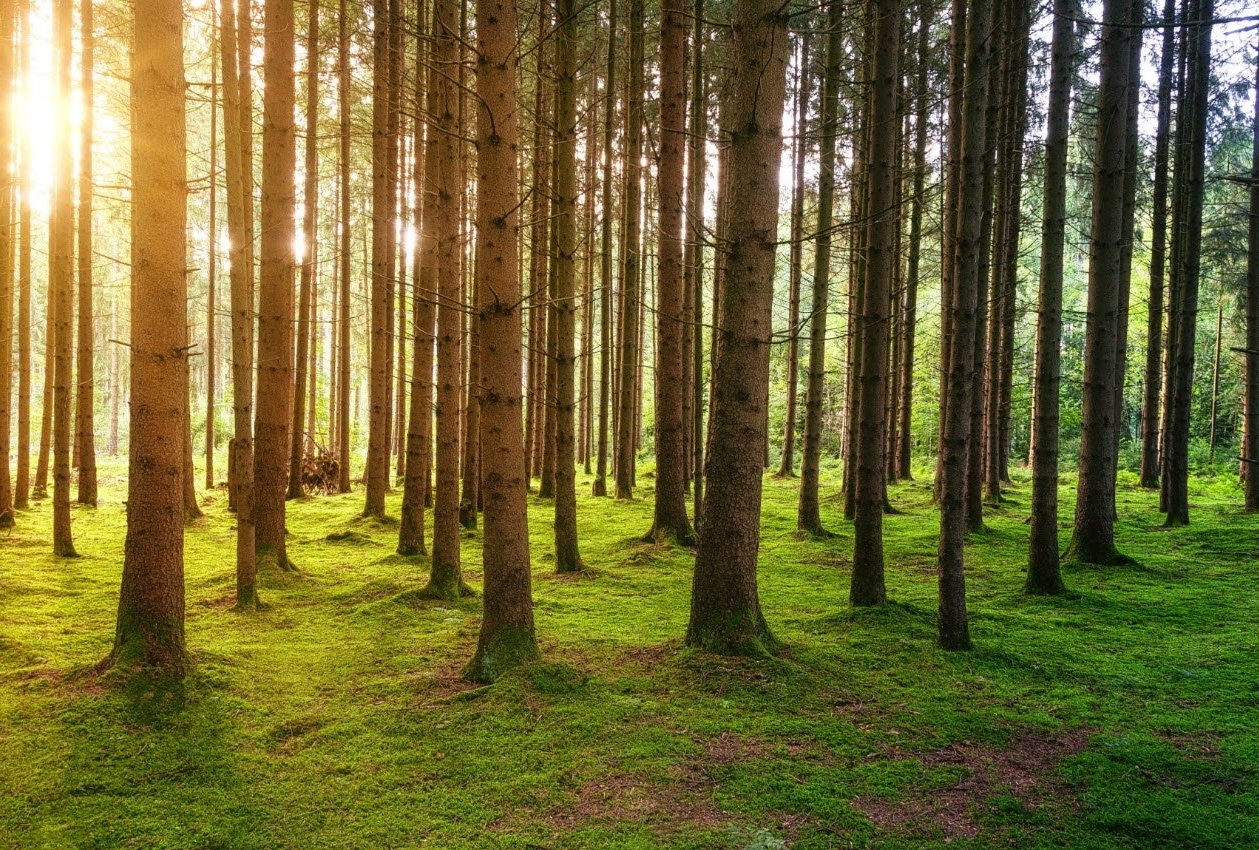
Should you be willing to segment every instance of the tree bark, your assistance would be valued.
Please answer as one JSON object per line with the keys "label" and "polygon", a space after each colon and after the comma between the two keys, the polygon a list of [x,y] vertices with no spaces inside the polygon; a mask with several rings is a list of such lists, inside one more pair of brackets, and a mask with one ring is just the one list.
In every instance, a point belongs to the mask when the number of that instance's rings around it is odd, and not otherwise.
{"label": "tree bark", "polygon": [[[17,400],[17,454],[13,504],[15,509],[23,510],[29,507],[30,487],[30,418],[32,350],[31,346],[32,276],[31,208],[29,195],[31,147],[29,138],[24,135],[20,147],[20,169],[15,173],[21,184],[18,231],[17,278],[18,395]],[[25,73],[29,51],[30,3],[23,1],[19,15],[21,34],[17,44],[17,65]]]}
{"label": "tree bark", "polygon": [[763,467],[762,447],[767,439],[764,394],[769,379],[769,347],[772,336],[773,276],[779,189],[778,180],[787,57],[786,9],[772,0],[737,0],[732,24],[735,82],[730,114],[730,166],[728,231],[718,250],[728,252],[721,313],[716,331],[721,337],[715,373],[704,521],[694,573],[690,618],[685,642],[690,646],[721,654],[766,655],[778,646],[761,613],[756,580]]}
{"label": "tree bark", "polygon": [[76,353],[77,380],[75,409],[76,421],[75,435],[78,473],[76,502],[94,507],[97,503],[97,476],[94,431],[94,355],[93,262],[93,169],[92,165],[94,46],[93,21],[93,0],[81,0],[80,9],[80,71],[79,92],[82,102],[79,151],[77,252],[78,268],[78,337]]}
{"label": "tree bark", "polygon": [[1259,458],[1259,356],[1254,352],[1259,352],[1259,60],[1256,65],[1256,91],[1254,111],[1251,175],[1252,181],[1249,188],[1249,211],[1246,302],[1246,345],[1247,349],[1245,375],[1246,384],[1243,413],[1244,419],[1243,463],[1247,466],[1243,482],[1245,495],[1244,508],[1248,513],[1259,512],[1259,475],[1253,466]]}
{"label": "tree bark", "polygon": [[[11,528],[14,524],[13,490],[10,463],[11,444],[13,320],[14,284],[13,218],[15,197],[13,176],[9,161],[0,159],[0,528]],[[13,82],[14,48],[14,4],[8,0],[0,4],[0,91],[9,92]],[[6,108],[0,116],[0,151],[7,156],[12,139],[13,127],[10,110]]]}
{"label": "tree bark", "polygon": [[55,109],[57,131],[54,143],[54,178],[49,228],[49,298],[53,319],[52,379],[53,531],[54,553],[61,557],[77,557],[72,535],[70,507],[73,323],[73,167],[70,144],[69,103],[71,96],[72,13],[71,0],[56,0],[53,6],[57,83],[59,95]]}
{"label": "tree bark", "polygon": [[517,20],[514,0],[483,0],[476,9],[478,118],[477,273],[483,347],[482,424],[484,519],[484,610],[476,653],[463,673],[471,681],[492,682],[508,669],[539,657],[534,630],[522,433],[520,377],[520,284],[517,252],[518,202],[516,148],[519,130],[516,110]]}
{"label": "tree bark", "polygon": [[592,485],[593,496],[607,496],[607,464],[608,460],[613,346],[612,321],[612,230],[614,219],[612,214],[613,162],[613,142],[616,120],[616,54],[617,0],[609,0],[608,46],[603,95],[605,106],[600,208],[602,217],[600,229],[600,366],[598,432],[594,481]]}
{"label": "tree bark", "polygon": [[[218,34],[212,35],[211,52],[210,118],[208,212],[206,337],[206,400],[204,446],[205,450],[205,490],[214,489],[214,455],[216,447],[216,398],[218,374],[217,329],[217,272],[219,231],[218,214],[218,116],[219,101],[218,62],[219,55]],[[111,376],[110,395],[114,395],[116,389]],[[111,323],[115,319],[111,309]]]}
{"label": "tree bark", "polygon": [[131,418],[127,506],[127,531],[114,646],[101,667],[137,667],[164,675],[182,676],[189,664],[184,643],[183,522],[182,506],[183,436],[188,395],[187,324],[171,318],[185,314],[187,293],[185,262],[186,191],[183,14],[181,0],[136,0],[134,8],[131,80],[132,248],[137,262],[132,266],[131,337]]}
{"label": "tree bark", "polygon": [[350,91],[351,79],[349,67],[348,1],[340,0],[338,20],[339,182],[340,265],[339,322],[340,341],[338,346],[337,411],[338,490],[344,494],[351,491],[350,461],[351,455],[350,355],[353,336],[351,324],[351,284],[352,230],[350,180]]}

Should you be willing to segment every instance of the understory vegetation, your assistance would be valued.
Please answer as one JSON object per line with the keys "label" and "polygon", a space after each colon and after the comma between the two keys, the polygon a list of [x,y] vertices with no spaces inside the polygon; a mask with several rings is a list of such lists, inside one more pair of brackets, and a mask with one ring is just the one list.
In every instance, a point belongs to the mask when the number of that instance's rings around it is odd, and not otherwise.
{"label": "understory vegetation", "polygon": [[[935,645],[937,516],[926,470],[889,490],[896,512],[885,519],[889,604],[857,610],[846,603],[852,527],[841,520],[836,468],[825,469],[823,515],[835,539],[801,539],[795,531],[796,484],[766,478],[759,577],[763,611],[785,650],[768,661],[725,658],[683,649],[693,552],[639,542],[652,517],[650,470],[639,478],[645,497],[630,502],[590,499],[590,478],[578,476],[578,516],[587,572],[557,577],[550,559],[552,502],[529,497],[537,628],[544,659],[479,688],[459,677],[476,641],[481,601],[422,601],[428,560],[389,555],[398,529],[389,521],[361,519],[361,493],[303,499],[288,506],[289,553],[300,573],[262,576],[260,612],[236,613],[231,556],[235,522],[221,490],[204,497],[205,516],[186,530],[188,642],[194,665],[184,682],[93,672],[110,645],[124,541],[124,469],[103,466],[100,508],[74,507],[80,559],[57,559],[48,549],[52,503],[35,503],[6,541],[0,595],[0,847],[7,848],[779,848],[979,846],[1240,847],[1259,845],[1259,583],[1259,517],[1241,513],[1235,476],[1192,479],[1194,525],[1166,531],[1153,494],[1120,476],[1117,538],[1139,565],[1114,568],[1065,566],[1066,597],[1024,596],[1029,484],[1019,479],[967,547],[972,653],[946,653]],[[464,532],[464,577],[479,590],[481,549],[478,532]],[[1075,481],[1062,481],[1062,517],[1071,517]]]}

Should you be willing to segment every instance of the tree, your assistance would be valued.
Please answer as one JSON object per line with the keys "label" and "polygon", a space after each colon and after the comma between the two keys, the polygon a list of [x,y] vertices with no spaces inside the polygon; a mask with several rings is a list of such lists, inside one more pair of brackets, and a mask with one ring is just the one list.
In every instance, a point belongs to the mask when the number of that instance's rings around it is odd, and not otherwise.
{"label": "tree", "polygon": [[249,73],[248,54],[240,51],[240,29],[247,27],[248,0],[243,0],[239,22],[232,1],[221,2],[221,30],[219,42],[223,58],[224,89],[223,108],[227,221],[230,247],[229,283],[230,289],[233,401],[233,437],[229,446],[229,497],[236,510],[237,528],[236,553],[236,595],[238,608],[249,609],[257,606],[253,470],[254,306],[254,294],[251,239],[252,200],[250,194],[252,106],[244,100],[248,90],[245,81]]}
{"label": "tree", "polygon": [[[953,265],[949,283],[949,322],[947,392],[941,399],[942,440],[940,464],[939,611],[939,643],[945,650],[962,650],[970,647],[965,594],[964,545],[966,526],[966,479],[971,420],[973,374],[977,367],[974,339],[978,322],[979,267],[982,236],[984,170],[986,157],[989,70],[992,49],[988,35],[991,7],[989,0],[965,4],[964,56],[960,89],[953,96],[961,97],[957,155],[958,181],[953,205],[956,219],[945,223],[954,232],[950,242],[956,254],[944,258]],[[954,0],[954,22],[959,20],[958,7],[964,0]]]}
{"label": "tree", "polygon": [[[30,184],[29,167],[31,148],[29,137],[24,135],[19,150],[21,165],[16,175],[22,192],[18,213],[17,295],[18,313],[16,321],[18,346],[17,449],[16,474],[14,486],[13,507],[21,511],[29,506],[30,480],[31,327],[32,293],[31,259],[32,255],[31,223],[32,213],[28,188]],[[27,64],[30,4],[23,1],[19,15],[22,36],[17,44],[17,65],[25,71]]]}
{"label": "tree", "polygon": [[1063,259],[1065,234],[1070,101],[1075,43],[1070,0],[1055,0],[1052,36],[1049,101],[1046,136],[1038,314],[1036,345],[1034,415],[1035,422],[1032,445],[1032,499],[1028,573],[1025,589],[1030,593],[1055,594],[1064,591],[1059,562],[1057,501],[1061,364]]}
{"label": "tree", "polygon": [[1093,180],[1093,207],[1090,246],[1088,312],[1085,338],[1082,435],[1074,533],[1068,555],[1086,563],[1115,564],[1126,560],[1115,547],[1112,502],[1114,452],[1115,386],[1119,366],[1116,360],[1120,305],[1123,208],[1116,200],[1122,197],[1125,157],[1129,63],[1128,0],[1107,0],[1104,5],[1100,63],[1100,82]]}
{"label": "tree", "polygon": [[476,652],[463,673],[470,681],[491,682],[513,667],[539,657],[534,631],[521,413],[520,364],[521,321],[519,307],[521,292],[517,254],[518,204],[516,148],[519,133],[515,91],[518,64],[516,0],[484,0],[476,8],[478,117],[477,126],[477,289],[482,338],[481,430],[484,510],[484,607]]}
{"label": "tree", "polygon": [[182,497],[184,413],[188,389],[187,325],[170,319],[186,310],[185,241],[186,212],[185,105],[181,0],[136,0],[134,7],[131,80],[132,269],[131,332],[131,407],[126,542],[114,645],[101,667],[139,667],[181,677],[188,665],[184,634],[183,529]]}
{"label": "tree", "polygon": [[54,553],[62,557],[77,557],[73,541],[70,512],[72,363],[73,341],[73,207],[72,162],[69,133],[69,101],[71,96],[72,22],[71,0],[55,0],[53,7],[56,55],[58,98],[55,110],[57,131],[54,146],[55,172],[49,230],[49,298],[52,317],[52,369],[50,374],[52,378],[53,523]]}
{"label": "tree", "polygon": [[805,396],[805,414],[797,524],[799,531],[814,535],[825,535],[825,530],[821,524],[819,495],[826,337],[831,255],[831,235],[835,186],[835,164],[839,122],[839,88],[841,79],[843,52],[843,8],[841,4],[831,4],[827,23],[828,31],[826,69],[822,85],[822,101],[819,178],[814,268],[812,286],[808,375]]}
{"label": "tree", "polygon": [[254,465],[255,507],[255,551],[260,568],[291,570],[285,543],[285,503],[293,405],[294,309],[293,300],[295,187],[293,178],[296,161],[294,61],[295,57],[293,0],[269,0],[265,5],[265,21],[261,217],[258,325],[258,367]]}
{"label": "tree", "polygon": [[605,108],[600,210],[601,217],[600,240],[600,373],[598,434],[596,452],[595,477],[592,487],[593,496],[607,496],[606,478],[609,449],[610,403],[612,376],[613,335],[612,330],[612,229],[614,217],[612,213],[612,185],[613,141],[615,125],[616,105],[615,89],[617,10],[617,0],[609,0],[608,44],[604,91]]}
{"label": "tree", "polygon": [[895,253],[896,220],[899,214],[895,163],[897,146],[900,31],[900,0],[879,0],[872,6],[873,28],[869,40],[872,55],[868,144],[866,201],[867,225],[863,312],[859,319],[864,325],[859,365],[860,416],[855,479],[854,552],[850,599],[853,605],[875,605],[886,601],[882,531],[886,477],[886,446],[889,339],[889,317],[894,269],[899,260]]}
{"label": "tree", "polygon": [[338,328],[340,333],[337,368],[337,432],[336,441],[338,456],[339,492],[345,493],[351,490],[350,467],[350,398],[350,354],[352,331],[350,319],[352,238],[350,163],[351,122],[350,117],[350,89],[351,79],[349,65],[348,0],[340,0],[338,20],[338,106],[339,132],[338,136],[339,168],[339,254],[340,270],[339,317]]}
{"label": "tree", "polygon": [[1245,497],[1245,511],[1250,512],[1259,511],[1259,477],[1254,466],[1259,462],[1259,54],[1256,58],[1256,95],[1254,108],[1252,157],[1249,192],[1249,212],[1246,305],[1246,387],[1244,400],[1245,438],[1242,453],[1247,469],[1244,477]]}
{"label": "tree", "polygon": [[778,646],[761,612],[756,582],[764,445],[768,437],[764,401],[769,375],[769,350],[772,334],[773,269],[775,259],[782,107],[786,84],[787,34],[785,8],[773,0],[737,0],[732,25],[735,78],[728,125],[730,170],[727,233],[718,250],[727,254],[721,312],[716,332],[721,338],[714,375],[710,442],[705,476],[708,487],[693,582],[686,645],[724,654],[764,655]]}
{"label": "tree", "polygon": [[636,410],[638,401],[637,378],[641,357],[639,342],[639,312],[642,289],[640,276],[641,252],[641,165],[643,140],[644,0],[629,0],[629,59],[626,107],[627,111],[624,168],[625,189],[622,264],[620,338],[618,346],[620,358],[615,471],[616,499],[631,499],[633,494],[637,437]]}
{"label": "tree", "polygon": [[97,477],[94,436],[94,380],[93,239],[93,85],[94,67],[93,0],[82,0],[80,7],[81,40],[79,92],[82,100],[79,149],[77,253],[78,267],[78,336],[76,354],[76,455],[78,459],[77,503],[94,506],[97,502]]}
{"label": "tree", "polygon": [[[557,572],[576,572],[583,569],[577,540],[576,469],[574,434],[575,385],[575,256],[577,248],[576,221],[577,208],[576,159],[577,133],[576,89],[578,17],[575,0],[558,0],[555,54],[556,66],[554,191],[553,206],[556,252],[554,258],[556,287],[553,316],[556,322],[555,491],[555,562]],[[658,482],[657,501],[661,497]]]}
{"label": "tree", "polygon": [[[14,525],[12,480],[9,466],[11,434],[13,321],[14,270],[13,265],[13,235],[14,187],[8,156],[13,130],[10,111],[6,108],[0,116],[0,528],[10,528]],[[0,91],[8,92],[12,84],[14,51],[14,13],[13,2],[0,2]]]}
{"label": "tree", "polygon": [[[204,447],[205,453],[205,489],[214,488],[214,457],[216,446],[216,386],[218,377],[217,324],[217,265],[219,249],[218,182],[219,178],[218,123],[219,95],[218,67],[219,59],[218,32],[211,37],[211,61],[208,193],[207,287],[206,322],[206,391]],[[116,320],[116,308],[111,307],[111,322]],[[114,395],[115,387],[111,377],[110,392]],[[115,440],[110,449],[116,448]]]}

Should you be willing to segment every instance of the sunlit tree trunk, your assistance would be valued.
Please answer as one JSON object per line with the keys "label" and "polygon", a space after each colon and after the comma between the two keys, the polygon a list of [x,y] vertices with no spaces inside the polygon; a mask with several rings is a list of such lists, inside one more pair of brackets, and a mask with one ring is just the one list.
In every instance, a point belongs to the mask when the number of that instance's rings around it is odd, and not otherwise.
{"label": "sunlit tree trunk", "polygon": [[338,488],[343,494],[351,490],[350,464],[351,454],[351,404],[350,357],[353,334],[351,324],[351,285],[352,233],[350,179],[350,142],[351,138],[348,1],[340,0],[338,20],[338,107],[339,130],[338,137],[339,163],[339,303],[339,336],[337,371],[337,416]]}
{"label": "sunlit tree trunk", "polygon": [[55,0],[53,10],[58,100],[54,108],[58,131],[55,135],[53,160],[55,169],[49,224],[49,297],[53,318],[52,397],[53,419],[52,447],[53,461],[53,541],[55,554],[64,557],[76,557],[72,535],[70,505],[73,323],[73,271],[74,245],[73,164],[70,141],[69,105],[72,89],[71,63],[72,55],[72,0]]}
{"label": "sunlit tree trunk", "polygon": [[[24,134],[19,148],[20,166],[16,173],[20,191],[20,202],[18,207],[17,290],[18,315],[16,320],[18,353],[17,440],[17,455],[13,503],[15,509],[22,510],[29,507],[30,484],[31,348],[32,281],[31,268],[32,249],[30,189],[31,181],[30,169],[31,149],[29,137]],[[21,29],[17,43],[16,64],[25,78],[29,51],[30,3],[22,0],[18,17]]]}
{"label": "sunlit tree trunk", "polygon": [[515,0],[481,0],[476,10],[478,116],[477,273],[483,349],[481,400],[484,513],[484,606],[477,650],[463,674],[472,681],[493,681],[510,668],[539,657],[534,631],[521,409],[520,344],[522,331],[519,307],[521,295],[517,251],[518,201],[516,146],[519,140],[515,85],[518,62]]}
{"label": "sunlit tree trunk", "polygon": [[77,375],[75,411],[76,419],[75,437],[78,474],[77,503],[95,506],[97,502],[97,477],[94,432],[94,336],[95,328],[93,302],[93,196],[94,186],[92,165],[94,48],[93,19],[93,0],[82,0],[80,7],[80,68],[79,93],[82,104],[79,147],[77,252],[78,294],[76,367]]}
{"label": "sunlit tree trunk", "polygon": [[[216,384],[218,376],[217,327],[217,272],[219,227],[218,222],[218,117],[219,99],[218,66],[219,52],[217,31],[211,38],[210,131],[209,144],[207,270],[206,337],[206,400],[204,446],[205,452],[205,490],[214,489],[214,467],[216,411]],[[110,378],[110,393],[112,398],[116,391],[115,381]],[[115,319],[111,308],[111,323]],[[111,417],[111,442],[113,437]]]}
{"label": "sunlit tree trunk", "polygon": [[170,319],[186,312],[185,237],[186,216],[185,107],[181,0],[136,0],[134,7],[131,80],[131,228],[133,256],[141,260],[131,267],[131,418],[127,504],[127,530],[114,646],[102,666],[138,667],[180,677],[189,665],[184,643],[183,522],[182,510],[183,438],[188,391],[187,324]]}
{"label": "sunlit tree trunk", "polygon": [[[13,172],[9,155],[13,132],[11,113],[7,106],[0,115],[0,528],[11,528],[14,522],[13,490],[10,464],[11,444],[14,271],[13,219],[15,198]],[[0,92],[9,93],[14,78],[14,36],[15,10],[13,0],[3,0],[0,4]]]}
{"label": "sunlit tree trunk", "polygon": [[605,106],[600,211],[600,367],[598,429],[595,470],[592,492],[595,496],[607,496],[607,466],[608,462],[613,348],[612,317],[612,275],[613,261],[612,250],[613,204],[613,142],[616,120],[616,56],[617,0],[609,0],[609,14],[607,58],[603,92]]}
{"label": "sunlit tree trunk", "polygon": [[704,0],[694,0],[692,23],[692,45],[690,139],[688,155],[687,214],[690,283],[692,312],[688,319],[692,323],[690,377],[690,456],[687,460],[691,469],[695,528],[699,528],[704,489],[703,480],[704,436],[704,283],[705,197],[707,162],[707,96],[704,66]]}
{"label": "sunlit tree trunk", "polygon": [[788,47],[785,9],[773,0],[737,0],[733,16],[734,92],[729,114],[730,160],[728,237],[718,248],[728,253],[720,318],[716,332],[722,336],[715,372],[710,447],[706,473],[708,488],[693,581],[690,616],[686,639],[688,646],[725,654],[766,655],[778,646],[761,613],[756,576],[766,422],[762,389],[769,380],[769,350],[772,334],[773,273],[776,244],[782,121]]}
{"label": "sunlit tree trunk", "polygon": [[1244,410],[1244,440],[1242,450],[1243,463],[1246,467],[1243,482],[1245,493],[1244,507],[1247,512],[1259,512],[1259,451],[1259,60],[1256,64],[1256,92],[1253,119],[1252,161],[1250,174],[1246,306],[1246,357]]}

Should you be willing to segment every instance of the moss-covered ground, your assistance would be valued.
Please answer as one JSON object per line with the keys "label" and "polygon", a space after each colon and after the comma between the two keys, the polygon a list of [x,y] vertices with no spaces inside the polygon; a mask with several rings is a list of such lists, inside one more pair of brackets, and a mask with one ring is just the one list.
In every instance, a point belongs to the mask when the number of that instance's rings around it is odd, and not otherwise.
{"label": "moss-covered ground", "polygon": [[[767,479],[759,579],[764,611],[786,650],[772,661],[729,660],[682,649],[689,597],[690,552],[638,542],[650,524],[650,479],[632,504],[590,498],[588,478],[579,480],[581,549],[591,573],[557,579],[550,566],[550,504],[531,498],[537,626],[545,660],[480,689],[458,679],[476,639],[479,599],[437,604],[415,598],[427,575],[427,561],[393,556],[396,526],[357,519],[362,494],[307,499],[290,505],[291,554],[301,575],[263,582],[264,612],[233,612],[233,522],[220,492],[206,495],[206,514],[187,533],[188,644],[196,665],[183,686],[139,680],[130,686],[89,671],[110,647],[125,533],[123,468],[108,466],[99,509],[74,508],[78,560],[58,561],[50,553],[50,504],[19,514],[17,531],[0,541],[0,848],[565,848],[1098,847],[1258,847],[1259,836],[1259,518],[1241,515],[1237,488],[1223,479],[1194,481],[1192,526],[1164,532],[1154,495],[1121,484],[1119,545],[1139,566],[1067,569],[1068,598],[1022,596],[1028,487],[1019,483],[967,551],[973,652],[948,654],[934,647],[936,515],[925,482],[896,485],[886,526],[890,605],[853,613],[846,603],[852,531],[838,516],[834,469],[825,481],[830,541],[796,539],[794,482]],[[468,580],[480,586],[479,537],[469,532],[463,549]],[[1070,482],[1062,490],[1064,519],[1072,514]]]}

